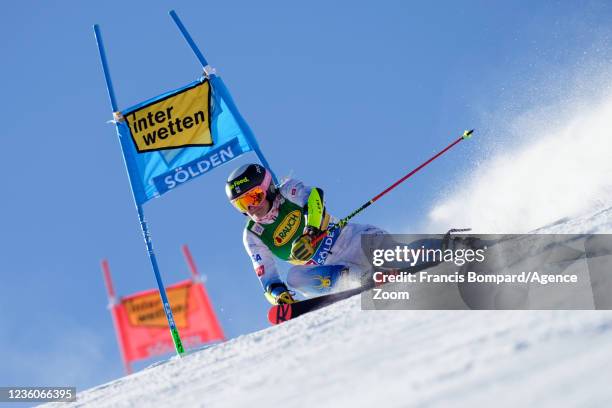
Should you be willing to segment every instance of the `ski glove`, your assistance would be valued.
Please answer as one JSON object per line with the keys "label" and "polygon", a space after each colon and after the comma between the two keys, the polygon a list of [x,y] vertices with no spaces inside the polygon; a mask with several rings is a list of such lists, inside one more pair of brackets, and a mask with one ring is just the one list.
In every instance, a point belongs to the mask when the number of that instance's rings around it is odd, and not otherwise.
{"label": "ski glove", "polygon": [[268,301],[273,305],[284,304],[296,303],[291,292],[283,282],[277,282],[272,284],[266,289],[265,296]]}
{"label": "ski glove", "polygon": [[292,243],[291,252],[291,257],[296,260],[301,261],[308,261],[314,255],[315,251],[315,245],[311,242],[322,233],[318,228],[308,226],[305,230],[304,234],[299,238]]}

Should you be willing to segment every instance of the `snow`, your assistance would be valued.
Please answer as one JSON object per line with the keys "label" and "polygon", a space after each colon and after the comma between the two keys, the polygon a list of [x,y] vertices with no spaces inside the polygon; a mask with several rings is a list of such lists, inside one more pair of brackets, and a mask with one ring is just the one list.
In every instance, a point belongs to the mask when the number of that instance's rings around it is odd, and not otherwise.
{"label": "snow", "polygon": [[[612,389],[608,372],[612,361],[612,311],[362,311],[357,296],[281,325],[239,337],[218,345],[158,364],[134,374],[79,393],[77,402],[61,406],[138,407],[335,406],[386,406],[455,407],[476,406],[515,407],[526,406],[550,407],[569,406],[592,407],[612,406]],[[521,132],[538,133],[528,137],[530,143],[513,147],[481,164],[481,171],[456,191],[446,192],[446,200],[432,210],[428,232],[441,232],[450,226],[473,226],[477,232],[608,233],[612,232],[612,166],[609,131],[612,126],[612,97],[595,106],[562,119],[540,118],[549,125],[530,128],[521,125]]]}
{"label": "snow", "polygon": [[[358,296],[281,325],[239,337],[222,344],[158,364],[134,374],[80,393],[76,402],[66,406],[134,407],[151,406],[218,407],[282,405],[289,406],[364,406],[370,405],[439,407],[456,406],[479,406],[514,407],[529,404],[541,407],[576,406],[610,406],[612,396],[607,369],[612,363],[612,312],[604,311],[361,311]],[[539,232],[572,230],[574,222],[592,231],[597,223],[610,224],[612,208],[591,215],[554,224]]]}
{"label": "snow", "polygon": [[[451,226],[457,227],[468,226],[476,233],[525,233],[563,219],[570,221],[561,226],[568,231],[579,233],[596,228],[592,232],[611,231],[609,219],[602,225],[596,219],[592,226],[581,224],[580,216],[586,214],[589,218],[595,211],[603,211],[612,205],[612,140],[609,135],[612,124],[612,94],[599,98],[589,95],[587,100],[571,100],[564,106],[554,106],[543,112],[534,112],[528,121],[518,119],[511,125],[492,126],[493,132],[475,132],[473,149],[478,150],[483,146],[492,151],[467,175],[462,175],[453,183],[448,183],[452,190],[444,191],[430,212],[427,224],[423,230],[428,233],[436,232],[443,233]],[[496,138],[503,140],[496,144]]]}

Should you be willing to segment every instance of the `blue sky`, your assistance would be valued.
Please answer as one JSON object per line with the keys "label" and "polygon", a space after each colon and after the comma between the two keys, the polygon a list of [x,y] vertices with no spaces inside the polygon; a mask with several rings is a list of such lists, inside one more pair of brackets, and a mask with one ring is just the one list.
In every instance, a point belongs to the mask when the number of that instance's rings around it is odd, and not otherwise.
{"label": "blue sky", "polygon": [[[105,122],[112,118],[91,25],[101,24],[120,109],[188,83],[200,75],[200,66],[166,13],[174,7],[210,62],[222,76],[277,174],[294,176],[324,189],[329,211],[338,216],[346,215],[468,128],[479,128],[478,141],[461,146],[369,209],[355,221],[375,224],[397,233],[417,230],[441,191],[462,178],[487,152],[486,146],[499,136],[484,118],[500,114],[519,114],[526,109],[524,93],[534,93],[549,77],[580,64],[586,53],[606,52],[612,6],[603,2],[399,2],[214,2],[178,1],[124,2],[21,2],[5,5],[1,18],[3,144],[0,213],[0,324],[0,385],[76,385],[81,389],[121,376],[122,370],[99,265],[101,259],[108,257],[118,293],[124,294],[155,287],[113,126]],[[242,217],[226,201],[222,184],[232,168],[255,158],[251,154],[146,205],[145,209],[165,283],[189,276],[179,246],[187,242],[201,271],[208,276],[207,287],[227,335],[232,337],[266,327],[267,304],[241,244]]]}

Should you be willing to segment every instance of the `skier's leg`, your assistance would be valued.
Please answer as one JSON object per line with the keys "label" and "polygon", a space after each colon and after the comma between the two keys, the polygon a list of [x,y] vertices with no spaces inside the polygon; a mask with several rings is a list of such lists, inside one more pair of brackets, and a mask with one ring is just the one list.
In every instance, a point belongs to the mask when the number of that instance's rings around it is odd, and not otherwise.
{"label": "skier's leg", "polygon": [[348,273],[340,284],[343,290],[360,285],[363,277],[372,273],[372,268],[371,261],[362,248],[362,235],[367,234],[371,236],[368,242],[369,246],[376,248],[382,246],[385,235],[387,232],[375,226],[362,224],[347,224],[342,230],[338,239],[332,248],[325,262],[325,265],[334,264],[340,264],[348,266]]}
{"label": "skier's leg", "polygon": [[[444,240],[437,238],[425,238],[413,241],[407,244],[396,242],[390,234],[379,228],[371,225],[353,224],[348,224],[343,230],[326,261],[325,264],[343,264],[349,268],[349,278],[354,281],[360,281],[374,272],[372,264],[368,254],[374,249],[393,249],[397,246],[406,247],[410,249],[437,249],[441,250],[445,249]],[[437,265],[442,259],[434,262],[418,259],[408,270],[412,272],[417,272],[426,268]],[[385,262],[383,270],[396,269],[406,270],[406,262]],[[370,236],[364,244],[371,248],[364,252],[361,236],[365,234]]]}
{"label": "skier's leg", "polygon": [[338,284],[341,280],[342,276],[347,273],[348,269],[345,265],[300,265],[291,267],[287,274],[287,284],[297,291],[307,297],[318,296],[340,290],[343,288],[338,288]]}

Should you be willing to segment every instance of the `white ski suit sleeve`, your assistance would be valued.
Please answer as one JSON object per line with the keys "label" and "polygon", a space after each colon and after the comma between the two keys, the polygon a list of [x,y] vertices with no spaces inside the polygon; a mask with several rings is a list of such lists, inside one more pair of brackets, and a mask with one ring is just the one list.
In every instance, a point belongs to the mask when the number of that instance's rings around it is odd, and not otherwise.
{"label": "white ski suit sleeve", "polygon": [[247,252],[250,257],[256,274],[259,279],[264,291],[273,283],[282,282],[279,275],[274,256],[270,250],[256,235],[246,229],[245,228],[243,235],[243,243]]}
{"label": "white ski suit sleeve", "polygon": [[[265,292],[271,284],[283,282],[276,266],[276,260],[273,254],[257,235],[245,228],[243,235],[243,243],[246,251],[250,257],[255,271]],[[306,205],[312,187],[304,186],[300,180],[290,179],[280,186],[280,195],[284,198],[302,207]]]}

